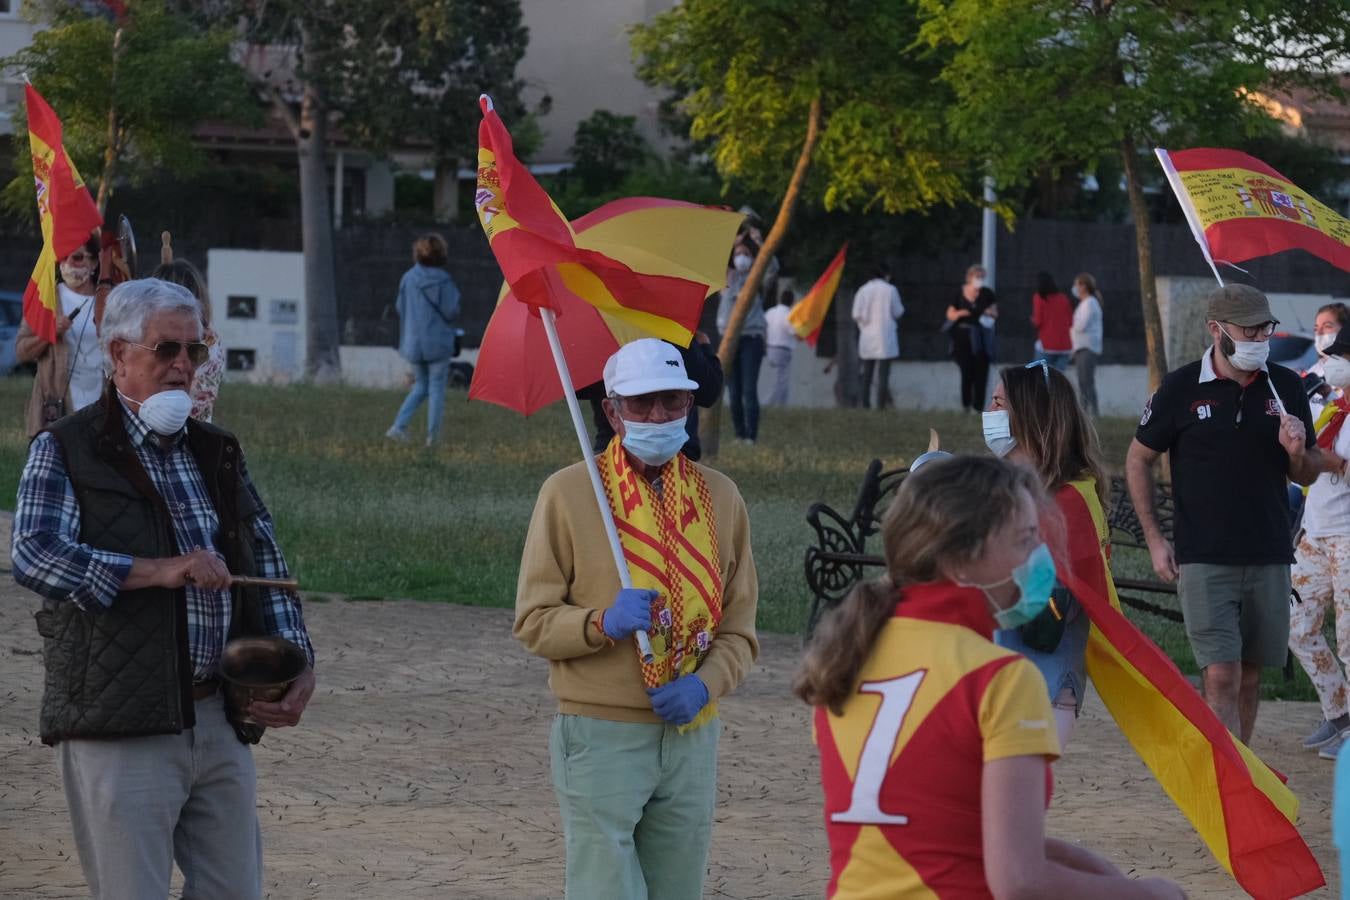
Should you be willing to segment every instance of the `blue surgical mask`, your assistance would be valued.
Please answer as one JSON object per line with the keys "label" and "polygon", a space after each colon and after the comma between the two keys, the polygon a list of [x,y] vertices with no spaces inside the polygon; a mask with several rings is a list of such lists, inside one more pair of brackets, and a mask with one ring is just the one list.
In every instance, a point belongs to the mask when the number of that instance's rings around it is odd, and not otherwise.
{"label": "blue surgical mask", "polygon": [[622,446],[635,457],[650,466],[662,466],[679,452],[689,438],[685,428],[686,416],[666,422],[660,423],[636,422],[624,420],[625,433],[622,439]]}
{"label": "blue surgical mask", "polygon": [[1016,445],[1016,440],[1011,434],[1009,413],[1006,409],[982,412],[982,422],[985,443],[996,456],[1005,457]]}
{"label": "blue surgical mask", "polygon": [[1009,579],[1019,588],[1020,596],[1012,607],[994,611],[995,623],[1002,629],[1016,628],[1033,620],[1047,607],[1056,579],[1056,568],[1047,544],[1041,543],[1032,552],[1025,561],[1012,571]]}

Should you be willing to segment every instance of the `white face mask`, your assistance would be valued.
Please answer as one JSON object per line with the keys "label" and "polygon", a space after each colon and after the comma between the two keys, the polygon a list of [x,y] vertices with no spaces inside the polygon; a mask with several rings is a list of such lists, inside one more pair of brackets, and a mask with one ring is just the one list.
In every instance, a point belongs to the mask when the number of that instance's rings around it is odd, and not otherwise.
{"label": "white face mask", "polygon": [[986,445],[996,456],[1005,457],[1016,445],[1016,440],[1011,434],[1009,414],[1007,410],[995,410],[982,412],[982,421],[984,437]]}
{"label": "white face mask", "polygon": [[64,283],[71,288],[78,288],[89,280],[92,274],[92,267],[88,265],[77,265],[72,263],[62,262],[59,267],[63,284]]}
{"label": "white face mask", "polygon": [[748,271],[752,263],[752,257],[747,254],[738,254],[734,254],[733,261],[734,268],[738,271]]}
{"label": "white face mask", "polygon": [[1334,387],[1339,388],[1350,387],[1350,361],[1338,356],[1331,356],[1324,359],[1323,366],[1325,380]]}
{"label": "white face mask", "polygon": [[1220,325],[1221,332],[1231,340],[1234,346],[1234,351],[1229,357],[1229,361],[1236,369],[1246,372],[1254,372],[1260,370],[1265,364],[1268,358],[1270,348],[1268,342],[1262,341],[1237,341]]}
{"label": "white face mask", "polygon": [[[177,434],[184,426],[191,412],[192,400],[187,391],[175,389],[156,393],[142,401],[138,413],[139,418],[157,434],[168,437]],[[131,401],[118,391],[119,395],[125,400]]]}
{"label": "white face mask", "polygon": [[1324,353],[1329,346],[1334,342],[1338,335],[1338,332],[1324,332],[1316,335],[1314,341],[1315,346],[1318,351]]}
{"label": "white face mask", "polygon": [[971,279],[971,284],[974,289],[979,290],[983,288],[985,284],[985,279],[982,277],[975,277]]}

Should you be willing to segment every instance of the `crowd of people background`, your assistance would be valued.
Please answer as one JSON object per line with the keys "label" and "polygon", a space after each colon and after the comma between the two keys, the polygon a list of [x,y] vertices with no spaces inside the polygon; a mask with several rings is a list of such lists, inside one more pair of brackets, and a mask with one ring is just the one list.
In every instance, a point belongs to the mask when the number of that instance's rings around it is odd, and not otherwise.
{"label": "crowd of people background", "polygon": [[[265,728],[297,725],[314,690],[314,655],[296,594],[235,585],[236,575],[290,575],[234,436],[210,424],[224,362],[204,278],[169,250],[151,277],[117,285],[98,309],[99,251],[94,242],[62,259],[57,344],[20,334],[20,357],[38,365],[26,427],[33,440],[20,486],[12,552],[16,580],[44,598],[37,625],[46,642],[42,741],[55,745],[81,864],[93,897],[166,897],[175,861],[193,897],[260,897],[263,852],[250,747]],[[882,524],[886,577],[860,586],[816,632],[793,688],[816,712],[834,897],[922,895],[1182,897],[1180,887],[1162,879],[1132,879],[1094,851],[1044,837],[1053,762],[1067,746],[1086,697],[1089,618],[1056,562],[1054,516],[1090,522],[1095,567],[1106,573],[1105,469],[1091,418],[1098,413],[1093,374],[1102,349],[1102,304],[1092,275],[1077,275],[1069,298],[1042,272],[1031,307],[1041,359],[1001,369],[986,403],[1000,306],[975,264],[944,316],[964,409],[980,412],[989,457],[934,455],[913,465]],[[760,431],[759,368],[766,357],[774,373],[772,403],[788,401],[787,292],[752,305],[726,385],[710,336],[699,333],[687,349],[649,338],[624,345],[607,363],[602,381],[580,388],[595,412],[594,458],[621,535],[634,586],[624,587],[610,564],[583,463],[559,471],[541,487],[521,558],[514,633],[528,651],[546,659],[559,710],[550,735],[550,762],[565,835],[568,897],[697,898],[702,892],[716,798],[717,703],[746,677],[759,651],[754,626],[758,590],[745,502],[730,478],[700,464],[696,412],[727,394],[737,439],[754,444]],[[1317,315],[1318,364],[1307,380],[1265,359],[1276,322],[1264,294],[1240,284],[1212,292],[1205,311],[1212,344],[1202,358],[1171,372],[1147,404],[1124,466],[1158,577],[1177,583],[1205,703],[1239,741],[1251,742],[1261,671],[1295,652],[1317,687],[1325,720],[1301,743],[1332,759],[1350,734],[1350,683],[1320,630],[1326,610],[1335,610],[1339,648],[1350,647],[1350,487],[1345,478],[1350,408],[1350,311],[1336,303]],[[414,368],[413,385],[386,437],[405,443],[414,411],[427,401],[427,445],[439,437],[460,301],[442,239],[424,235],[398,290],[401,356]],[[311,666],[281,700],[232,708],[216,671],[225,641],[242,634],[282,634],[302,649]],[[864,406],[892,407],[890,373],[905,305],[881,263],[853,296]],[[716,318],[719,331],[762,243],[749,228],[736,240]],[[1177,512],[1174,536],[1165,535],[1153,510],[1153,466],[1165,453],[1171,465]],[[1291,526],[1290,483],[1308,487],[1296,551]],[[650,658],[632,645],[639,632],[651,635]]]}

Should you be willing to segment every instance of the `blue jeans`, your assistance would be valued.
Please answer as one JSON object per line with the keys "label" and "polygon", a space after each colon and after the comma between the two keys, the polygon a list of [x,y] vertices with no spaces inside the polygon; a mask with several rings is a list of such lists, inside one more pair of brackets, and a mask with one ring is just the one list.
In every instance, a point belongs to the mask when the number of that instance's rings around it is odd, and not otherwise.
{"label": "blue jeans", "polygon": [[402,405],[395,419],[394,428],[405,431],[418,407],[429,397],[428,412],[428,441],[434,441],[439,434],[445,401],[446,387],[450,363],[450,358],[440,360],[412,363],[415,380],[412,388]]}
{"label": "blue jeans", "polygon": [[1070,363],[1071,354],[1066,352],[1045,352],[1044,358],[1049,366],[1061,372],[1066,372]]}
{"label": "blue jeans", "polygon": [[755,440],[757,436],[760,408],[757,391],[760,370],[766,351],[766,342],[764,336],[741,336],[728,384],[730,408],[736,437]]}

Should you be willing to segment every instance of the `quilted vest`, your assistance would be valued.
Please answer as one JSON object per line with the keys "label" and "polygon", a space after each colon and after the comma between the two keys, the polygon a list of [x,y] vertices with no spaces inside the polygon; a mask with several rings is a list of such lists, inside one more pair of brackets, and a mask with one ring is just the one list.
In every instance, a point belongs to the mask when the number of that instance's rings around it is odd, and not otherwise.
{"label": "quilted vest", "polygon": [[[41,741],[52,745],[65,738],[119,737],[177,733],[195,724],[185,590],[153,587],[119,593],[110,607],[89,613],[67,600],[44,599],[43,608],[35,614],[44,643],[45,685],[40,718]],[[178,555],[168,510],[136,455],[124,425],[122,409],[111,387],[102,400],[54,423],[50,430],[59,448],[80,509],[80,542],[99,549],[144,558],[162,558]],[[220,521],[216,544],[232,574],[256,575],[255,560],[242,524],[258,511],[239,475],[239,447],[234,437],[221,429],[189,419],[186,445],[196,460]],[[257,589],[233,588],[230,636],[265,633]],[[226,710],[241,740],[255,744],[263,729],[239,722],[234,710]]]}

